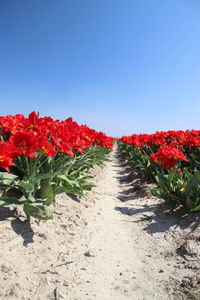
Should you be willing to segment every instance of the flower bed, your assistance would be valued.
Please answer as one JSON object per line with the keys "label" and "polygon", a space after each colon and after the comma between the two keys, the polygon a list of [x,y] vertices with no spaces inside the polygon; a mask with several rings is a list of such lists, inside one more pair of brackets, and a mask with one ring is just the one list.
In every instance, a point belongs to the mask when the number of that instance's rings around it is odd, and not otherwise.
{"label": "flower bed", "polygon": [[190,212],[199,211],[200,209],[200,130],[187,130],[185,131],[177,131],[157,132],[154,134],[136,134],[126,137],[122,137],[119,141],[120,150],[124,153],[131,166],[141,169],[146,175],[158,184],[158,188],[152,190],[153,195],[164,199],[170,202],[173,207],[179,206],[180,204],[187,208]]}
{"label": "flower bed", "polygon": [[87,173],[90,168],[96,164],[103,164],[112,148],[113,138],[106,136],[103,132],[98,132],[84,125],[79,125],[69,117],[66,121],[54,120],[50,117],[39,117],[39,113],[31,112],[27,118],[21,114],[5,116],[0,116],[0,188],[3,194],[0,200],[0,205],[22,205],[28,220],[32,217],[45,220],[52,219],[53,214],[49,207],[55,200],[56,195],[63,192],[83,196],[83,191],[91,188],[93,184],[87,181],[90,177]]}

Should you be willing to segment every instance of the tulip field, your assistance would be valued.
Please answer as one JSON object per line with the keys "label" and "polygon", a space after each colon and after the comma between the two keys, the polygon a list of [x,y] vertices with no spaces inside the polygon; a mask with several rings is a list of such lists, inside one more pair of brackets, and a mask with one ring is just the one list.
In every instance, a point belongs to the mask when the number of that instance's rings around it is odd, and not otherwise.
{"label": "tulip field", "polygon": [[55,196],[63,192],[82,196],[84,190],[89,190],[94,184],[89,182],[88,170],[96,164],[103,164],[112,148],[113,138],[109,137],[102,133],[89,128],[85,125],[80,126],[70,118],[64,121],[54,120],[49,117],[40,118],[38,113],[32,111],[26,119],[22,114],[4,116],[0,117],[0,189],[2,193],[0,200],[0,205],[23,205],[24,212],[28,221],[32,217],[45,220],[52,219],[54,213],[49,209],[49,205],[55,201]]}
{"label": "tulip field", "polygon": [[36,112],[31,112],[27,117],[22,114],[0,116],[0,204],[1,246],[0,265],[2,280],[0,287],[0,299],[127,299],[199,299],[200,292],[199,287],[200,279],[198,274],[200,253],[199,249],[200,173],[200,130],[156,132],[155,134],[135,134],[118,138],[114,138],[90,128],[86,125],[80,125],[71,118],[64,120],[55,120],[48,116],[42,117]]}
{"label": "tulip field", "polygon": [[125,156],[129,164],[134,168],[138,168],[143,171],[146,176],[156,183],[158,187],[152,190],[152,194],[169,202],[173,208],[183,205],[190,212],[200,211],[200,130],[187,130],[185,131],[177,131],[157,132],[154,134],[136,134],[126,137],[122,137],[119,141],[119,147],[121,151]]}
{"label": "tulip field", "polygon": [[[83,196],[84,190],[89,190],[95,185],[89,181],[88,170],[95,165],[101,165],[107,160],[115,139],[84,125],[79,125],[69,117],[66,121],[54,120],[50,117],[39,117],[39,113],[33,112],[26,118],[23,114],[0,116],[0,188],[1,194],[0,205],[23,205],[23,209],[28,221],[32,217],[45,220],[52,219],[53,213],[49,207],[55,200],[57,194],[65,193]],[[185,131],[178,131],[158,132],[154,134],[134,134],[128,137],[123,137],[117,141],[119,149],[125,156],[129,164],[134,168],[139,168],[147,176],[156,183],[158,187],[152,190],[152,194],[171,203],[173,208],[182,205],[190,212],[200,211],[200,130],[187,130]]]}

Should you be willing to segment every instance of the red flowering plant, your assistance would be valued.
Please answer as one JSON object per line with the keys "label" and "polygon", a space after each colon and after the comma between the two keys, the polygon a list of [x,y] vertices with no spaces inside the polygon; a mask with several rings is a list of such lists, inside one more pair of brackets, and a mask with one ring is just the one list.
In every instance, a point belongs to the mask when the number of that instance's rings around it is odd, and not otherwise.
{"label": "red flowering plant", "polygon": [[[39,113],[33,112],[26,118],[20,114],[13,116],[4,116],[0,117],[0,130],[1,134],[0,149],[0,169],[1,189],[4,189],[4,196],[0,199],[0,204],[4,205],[12,203],[24,205],[24,211],[28,219],[32,216],[41,219],[48,219],[52,218],[52,212],[47,208],[55,199],[56,194],[63,192],[72,193],[82,196],[83,190],[91,188],[93,185],[87,181],[88,177],[86,171],[96,163],[100,163],[105,160],[112,146],[113,139],[103,134],[89,128],[85,125],[80,126],[70,118],[64,121],[54,120],[49,117],[40,118]],[[22,191],[23,197],[19,199],[15,197],[9,198],[8,196],[10,188]]]}
{"label": "red flowering plant", "polygon": [[0,168],[2,168],[9,172],[9,167],[15,165],[15,162],[14,164],[13,159],[15,155],[15,149],[12,144],[13,143],[7,143],[3,141],[0,141]]}
{"label": "red flowering plant", "polygon": [[158,152],[150,154],[150,158],[155,162],[161,165],[159,166],[166,169],[174,168],[172,169],[176,170],[176,168],[175,166],[178,161],[178,160],[182,160],[188,162],[188,159],[186,159],[186,155],[185,155],[175,147],[171,144],[167,145],[165,145],[160,147],[158,151]]}
{"label": "red flowering plant", "polygon": [[[125,155],[129,162],[133,167],[140,168],[149,177],[158,184],[159,188],[152,191],[154,195],[170,201],[174,207],[180,204],[186,206],[189,211],[195,211],[200,210],[200,190],[198,178],[200,178],[200,130],[187,130],[185,131],[177,131],[157,132],[154,134],[134,134],[128,137],[122,137],[119,141],[119,146],[121,150]],[[193,191],[191,191],[191,185]]]}

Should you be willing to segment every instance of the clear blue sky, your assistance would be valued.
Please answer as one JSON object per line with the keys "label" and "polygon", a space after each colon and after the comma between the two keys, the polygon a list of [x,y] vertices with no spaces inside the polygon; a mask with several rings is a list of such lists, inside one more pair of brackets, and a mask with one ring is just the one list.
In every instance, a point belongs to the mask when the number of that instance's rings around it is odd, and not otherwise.
{"label": "clear blue sky", "polygon": [[180,129],[199,129],[200,109],[200,0],[188,0],[57,0],[0,0],[0,93],[1,115],[21,113],[27,114],[33,110],[40,111],[42,116],[49,115],[55,118],[64,119],[71,116],[80,123],[85,123],[94,128],[115,136],[127,135],[132,133],[147,132],[153,132],[157,130]]}

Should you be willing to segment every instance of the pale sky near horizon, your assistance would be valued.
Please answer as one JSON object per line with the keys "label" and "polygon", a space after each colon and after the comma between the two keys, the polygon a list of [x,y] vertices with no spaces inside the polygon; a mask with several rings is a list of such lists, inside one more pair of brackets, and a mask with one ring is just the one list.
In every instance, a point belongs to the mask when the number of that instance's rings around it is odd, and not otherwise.
{"label": "pale sky near horizon", "polygon": [[200,0],[170,0],[166,1],[154,0],[58,0],[28,0],[0,0],[0,93],[1,115],[21,113],[26,115],[33,110],[39,111],[42,116],[49,115],[56,119],[65,119],[70,116],[80,123],[105,132],[114,136],[128,135],[132,133],[154,132],[158,130],[181,129],[199,129],[200,101]]}

